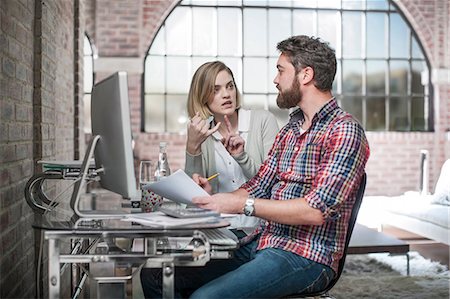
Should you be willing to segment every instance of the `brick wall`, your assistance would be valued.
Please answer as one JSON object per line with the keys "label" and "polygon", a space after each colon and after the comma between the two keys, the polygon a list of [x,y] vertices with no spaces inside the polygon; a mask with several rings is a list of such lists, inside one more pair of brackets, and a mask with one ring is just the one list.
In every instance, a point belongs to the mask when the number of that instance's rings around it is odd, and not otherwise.
{"label": "brick wall", "polygon": [[[1,64],[0,83],[0,191],[0,298],[17,297],[32,297],[34,293],[34,236],[31,227],[33,216],[28,209],[23,198],[23,191],[26,180],[33,174],[33,39],[34,4],[30,2],[7,1],[0,1],[0,16],[1,24],[0,47]],[[30,282],[26,284],[21,284],[22,279]]]}
{"label": "brick wall", "polygon": [[[39,244],[38,233],[34,232],[31,225],[34,219],[34,215],[24,200],[23,191],[27,180],[36,172],[41,170],[34,163],[42,159],[73,159],[74,155],[74,69],[74,1],[40,0],[1,0],[0,5],[1,33],[0,38],[0,56],[1,60],[0,83],[0,216],[0,298],[36,298],[36,261]],[[50,196],[59,193],[65,186],[53,183],[48,185]],[[40,292],[45,297],[48,293]]]}

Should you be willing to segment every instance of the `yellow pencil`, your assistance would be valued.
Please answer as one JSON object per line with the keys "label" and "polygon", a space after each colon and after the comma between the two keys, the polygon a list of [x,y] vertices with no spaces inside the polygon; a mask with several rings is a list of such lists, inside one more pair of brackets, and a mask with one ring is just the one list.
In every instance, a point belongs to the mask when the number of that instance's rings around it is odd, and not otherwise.
{"label": "yellow pencil", "polygon": [[206,179],[209,181],[215,178],[219,175],[219,173],[215,173],[217,174],[212,175]]}

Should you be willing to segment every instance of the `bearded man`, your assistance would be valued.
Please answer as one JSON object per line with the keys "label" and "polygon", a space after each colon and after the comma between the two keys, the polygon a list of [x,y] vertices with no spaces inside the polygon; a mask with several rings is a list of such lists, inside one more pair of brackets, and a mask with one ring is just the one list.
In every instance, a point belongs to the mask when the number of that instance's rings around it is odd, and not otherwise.
{"label": "bearded man", "polygon": [[[241,240],[241,246],[230,260],[212,261],[202,268],[177,268],[175,278],[176,291],[195,298],[276,298],[304,291],[312,292],[323,289],[337,273],[339,261],[343,255],[348,223],[369,155],[368,143],[363,129],[353,117],[339,107],[331,92],[336,70],[336,59],[334,50],[326,43],[317,38],[305,36],[294,36],[278,43],[277,48],[281,53],[277,62],[277,74],[273,81],[279,91],[277,103],[280,108],[299,108],[291,113],[289,122],[280,130],[266,159],[255,176],[232,193],[218,193],[211,196],[194,198],[193,203],[200,207],[224,213],[243,214],[262,218],[261,224],[253,233]],[[160,271],[152,269],[153,273],[141,274],[141,279],[146,297],[157,297],[161,295]],[[211,189],[207,179],[194,175],[193,179],[207,191]]]}

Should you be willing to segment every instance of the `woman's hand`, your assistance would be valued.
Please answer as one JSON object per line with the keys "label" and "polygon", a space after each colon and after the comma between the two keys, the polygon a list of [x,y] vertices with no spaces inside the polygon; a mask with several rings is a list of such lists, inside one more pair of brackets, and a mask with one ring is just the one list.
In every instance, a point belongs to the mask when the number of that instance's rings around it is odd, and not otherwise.
{"label": "woman's hand", "polygon": [[192,178],[196,184],[197,184],[205,190],[208,194],[212,194],[212,187],[207,178],[205,178],[196,173],[195,172],[192,176]]}
{"label": "woman's hand", "polygon": [[232,126],[227,116],[225,114],[224,119],[227,130],[227,134],[222,140],[222,142],[227,151],[229,152],[231,156],[237,156],[243,152],[245,143],[244,139],[238,134],[234,132],[232,132]]}
{"label": "woman's hand", "polygon": [[211,135],[219,129],[220,123],[219,121],[214,127],[210,129],[210,122],[201,118],[198,111],[188,124],[187,131],[187,140],[186,149],[188,153],[192,155],[196,155],[200,154],[201,150],[201,144]]}

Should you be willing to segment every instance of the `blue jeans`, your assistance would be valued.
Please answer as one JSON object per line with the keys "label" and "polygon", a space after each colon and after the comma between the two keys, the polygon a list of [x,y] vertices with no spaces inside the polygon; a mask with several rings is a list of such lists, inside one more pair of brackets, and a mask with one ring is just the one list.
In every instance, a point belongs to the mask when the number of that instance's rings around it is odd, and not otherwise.
{"label": "blue jeans", "polygon": [[[212,260],[203,267],[198,268],[192,267],[176,267],[175,272],[175,295],[178,299],[182,297],[199,298],[277,298],[300,292],[308,292],[321,290],[334,278],[334,272],[331,268],[304,258],[293,253],[278,249],[271,248],[256,251],[257,242],[253,241],[235,251],[234,258],[229,260]],[[160,269],[141,269],[141,281],[144,292],[146,298],[161,298],[162,273]]]}

